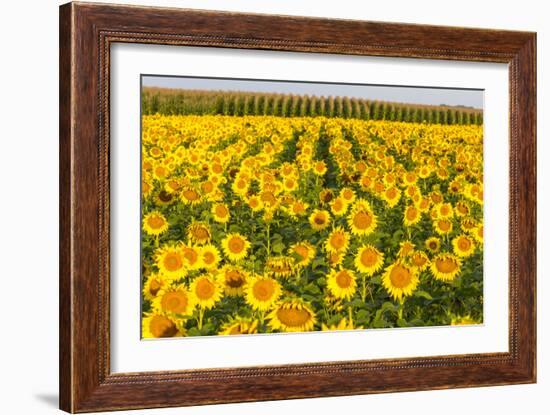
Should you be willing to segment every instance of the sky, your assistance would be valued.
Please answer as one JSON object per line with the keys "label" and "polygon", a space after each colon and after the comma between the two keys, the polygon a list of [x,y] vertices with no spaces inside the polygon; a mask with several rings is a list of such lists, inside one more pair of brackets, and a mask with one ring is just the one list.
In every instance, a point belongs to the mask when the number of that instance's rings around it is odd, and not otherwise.
{"label": "sky", "polygon": [[260,80],[248,80],[220,78],[175,77],[171,76],[142,75],[142,85],[169,88],[200,90],[214,90],[285,93],[304,95],[329,96],[345,96],[364,99],[427,105],[445,105],[452,106],[461,105],[479,109],[483,109],[483,90],[475,89],[465,89],[443,88],[355,84],[299,82]]}

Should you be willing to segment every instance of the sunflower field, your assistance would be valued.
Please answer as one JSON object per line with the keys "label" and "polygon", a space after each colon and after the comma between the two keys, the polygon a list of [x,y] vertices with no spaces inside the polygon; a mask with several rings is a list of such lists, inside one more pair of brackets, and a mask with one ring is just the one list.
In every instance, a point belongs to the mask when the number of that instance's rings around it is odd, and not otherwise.
{"label": "sunflower field", "polygon": [[483,323],[483,126],[475,124],[439,124],[330,117],[305,117],[145,114],[142,119],[142,338],[147,338],[431,326]]}

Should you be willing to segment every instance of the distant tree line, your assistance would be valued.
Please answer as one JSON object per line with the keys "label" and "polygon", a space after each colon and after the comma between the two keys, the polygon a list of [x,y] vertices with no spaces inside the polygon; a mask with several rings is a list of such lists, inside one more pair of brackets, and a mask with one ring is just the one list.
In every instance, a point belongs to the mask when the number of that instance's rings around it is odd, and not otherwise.
{"label": "distant tree line", "polygon": [[483,124],[483,114],[481,110],[465,107],[432,106],[376,101],[346,97],[328,97],[267,93],[167,89],[146,87],[142,91],[142,114],[147,115],[155,114],[172,115],[230,115],[234,116],[255,115],[269,115],[285,117],[302,116],[317,116],[397,121],[448,124]]}

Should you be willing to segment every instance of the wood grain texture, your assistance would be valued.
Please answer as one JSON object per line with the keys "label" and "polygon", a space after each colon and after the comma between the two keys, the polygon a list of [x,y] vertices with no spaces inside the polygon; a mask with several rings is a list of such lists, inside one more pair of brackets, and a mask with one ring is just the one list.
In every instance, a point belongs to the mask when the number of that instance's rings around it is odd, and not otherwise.
{"label": "wood grain texture", "polygon": [[[535,382],[536,374],[535,274],[536,266],[536,69],[536,37],[534,33],[278,16],[274,16],[78,3],[70,3],[60,8],[60,408],[69,412],[193,405],[212,403],[343,395]],[[260,367],[120,374],[110,373],[109,314],[109,93],[110,45],[117,42],[201,46],[398,57],[441,59],[508,63],[510,68],[510,326],[508,353],[304,364]]]}

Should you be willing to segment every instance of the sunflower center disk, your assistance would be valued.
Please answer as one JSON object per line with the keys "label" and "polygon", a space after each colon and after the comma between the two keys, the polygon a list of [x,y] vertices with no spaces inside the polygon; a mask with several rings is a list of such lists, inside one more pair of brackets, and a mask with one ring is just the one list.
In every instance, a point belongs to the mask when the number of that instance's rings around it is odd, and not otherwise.
{"label": "sunflower center disk", "polygon": [[377,254],[373,251],[369,249],[365,250],[361,253],[361,262],[364,266],[369,267],[373,266],[376,262],[377,258]]}
{"label": "sunflower center disk", "polygon": [[407,286],[411,281],[412,277],[410,271],[401,265],[396,265],[392,270],[390,274],[390,279],[393,285],[398,288],[403,288]]}
{"label": "sunflower center disk", "polygon": [[450,273],[456,270],[457,266],[457,265],[453,259],[449,258],[444,258],[446,259],[440,259],[436,260],[436,266],[438,270],[439,271],[443,273]]}
{"label": "sunflower center disk", "polygon": [[345,271],[342,271],[338,273],[336,277],[336,281],[339,287],[344,288],[348,288],[350,287],[352,283],[352,279],[350,275]]}
{"label": "sunflower center disk", "polygon": [[372,221],[372,217],[369,213],[365,212],[358,212],[354,217],[353,222],[355,226],[359,229],[365,229],[369,227],[371,225]]}
{"label": "sunflower center disk", "polygon": [[169,311],[176,313],[184,313],[187,307],[188,303],[188,299],[186,293],[179,291],[181,292],[170,292],[164,295],[162,299],[162,308]]}
{"label": "sunflower center disk", "polygon": [[229,242],[229,248],[233,253],[237,253],[241,252],[244,248],[245,244],[243,240],[239,238],[232,238]]}
{"label": "sunflower center disk", "polygon": [[214,295],[215,289],[214,284],[213,284],[209,281],[205,279],[203,279],[197,283],[196,289],[196,293],[197,297],[204,300],[204,299],[208,299]]}
{"label": "sunflower center disk", "polygon": [[262,301],[266,301],[270,299],[272,296],[274,292],[274,288],[272,284],[268,281],[263,281],[255,284],[253,289],[254,295],[256,298]]}
{"label": "sunflower center disk", "polygon": [[177,328],[173,322],[168,318],[163,316],[157,315],[151,319],[149,328],[154,337],[172,337],[178,332]]}
{"label": "sunflower center disk", "polygon": [[298,327],[303,325],[308,322],[311,317],[308,311],[301,309],[289,308],[291,309],[281,309],[277,311],[277,318],[285,325],[291,327]]}

